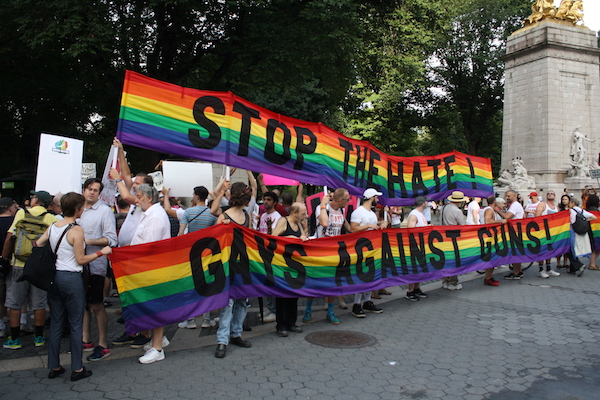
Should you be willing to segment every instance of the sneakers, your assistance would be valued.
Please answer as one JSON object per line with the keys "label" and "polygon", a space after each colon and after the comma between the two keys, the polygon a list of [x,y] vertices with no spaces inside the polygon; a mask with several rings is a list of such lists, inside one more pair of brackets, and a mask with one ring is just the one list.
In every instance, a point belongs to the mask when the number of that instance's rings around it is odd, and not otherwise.
{"label": "sneakers", "polygon": [[99,361],[109,356],[110,356],[110,349],[102,347],[103,346],[96,346],[93,353],[86,358],[89,361]]}
{"label": "sneakers", "polygon": [[3,347],[7,349],[21,349],[22,347],[21,341],[20,337],[17,338],[13,340],[11,336],[9,336],[7,341],[3,344]]}
{"label": "sneakers", "polygon": [[410,300],[413,301],[418,301],[419,299],[418,295],[414,292],[416,291],[411,291],[413,292],[407,292],[405,298]]}
{"label": "sneakers", "polygon": [[59,376],[66,372],[65,368],[61,366],[60,366],[58,370],[52,369],[51,368],[48,375],[48,379],[54,379]]}
{"label": "sneakers", "polygon": [[552,277],[556,277],[560,276],[560,273],[559,273],[551,269],[546,271],[549,276]]}
{"label": "sneakers", "polygon": [[499,282],[493,278],[489,278],[491,279],[484,279],[484,285],[493,286],[499,286]]}
{"label": "sneakers", "polygon": [[447,282],[443,282],[442,285],[442,289],[448,289],[448,284]]}
{"label": "sneakers", "polygon": [[584,263],[576,272],[577,277],[581,277],[586,267],[586,266]]}
{"label": "sneakers", "polygon": [[34,346],[37,347],[41,347],[45,345],[45,337],[43,336],[35,336],[34,339]]}
{"label": "sneakers", "polygon": [[86,378],[92,375],[92,371],[88,370],[84,367],[83,368],[81,371],[77,372],[73,371],[71,375],[71,381],[78,381],[78,380]]}
{"label": "sneakers", "polygon": [[196,329],[197,327],[197,325],[194,318],[184,321],[179,323],[178,326],[179,328],[186,329]]}
{"label": "sneakers", "polygon": [[338,303],[339,308],[344,309],[348,309],[348,306],[346,302],[344,301],[342,301]]}
{"label": "sneakers", "polygon": [[146,352],[144,356],[142,356],[138,359],[140,363],[144,364],[148,364],[163,360],[165,359],[165,357],[164,350],[159,351],[152,347]]}
{"label": "sneakers", "polygon": [[116,339],[112,341],[113,345],[121,345],[130,344],[134,342],[137,337],[138,336],[131,336],[126,333],[123,334],[123,335]]}
{"label": "sneakers", "polygon": [[150,342],[150,337],[146,337],[142,334],[138,334],[138,335],[135,339],[130,345],[130,347],[135,349],[139,348],[143,348],[146,344]]}
{"label": "sneakers", "polygon": [[280,329],[282,330],[278,330],[277,333],[279,337],[288,337],[288,331],[286,330]]}
{"label": "sneakers", "polygon": [[93,342],[85,343],[84,341],[83,346],[83,351],[85,352],[94,351],[95,347],[94,343]]}
{"label": "sneakers", "polygon": [[521,273],[517,275],[518,274],[511,273],[507,275],[504,276],[504,279],[509,280],[517,280],[521,279],[523,273],[521,271]]}
{"label": "sneakers", "polygon": [[273,313],[269,312],[263,316],[263,322],[272,322],[276,321],[276,315]]}
{"label": "sneakers", "polygon": [[376,313],[382,313],[383,311],[382,309],[377,307],[372,301],[368,301],[363,304],[363,310],[367,312]]}
{"label": "sneakers", "polygon": [[242,337],[240,335],[239,337],[235,337],[230,339],[230,343],[240,347],[249,348],[251,347],[251,343],[249,341],[242,339]]}
{"label": "sneakers", "polygon": [[336,317],[334,313],[330,313],[328,312],[326,316],[326,320],[332,324],[336,325],[341,323],[340,322],[339,319]]}
{"label": "sneakers", "polygon": [[302,321],[306,323],[310,322],[312,318],[312,314],[311,311],[305,311]]}
{"label": "sneakers", "polygon": [[[164,348],[168,346],[169,346],[170,342],[166,337],[167,336],[163,336],[161,345],[163,349]],[[152,348],[152,343],[150,342],[143,347],[143,348],[146,352]]]}
{"label": "sneakers", "polygon": [[422,292],[420,288],[416,288],[415,290],[414,288],[414,292],[418,297],[422,298],[426,298],[429,296],[423,292]]}
{"label": "sneakers", "polygon": [[462,284],[458,283],[459,284],[448,284],[446,288],[448,290],[461,290],[462,288]]}
{"label": "sneakers", "polygon": [[213,320],[203,320],[201,327],[202,328],[210,328],[216,326],[216,322]]}
{"label": "sneakers", "polygon": [[289,326],[291,327],[287,330],[290,332],[298,333],[302,333],[303,331],[303,329],[294,325],[295,326]]}
{"label": "sneakers", "polygon": [[226,347],[228,347],[224,344],[217,344],[217,347],[215,353],[215,357],[218,358],[224,358],[226,354]]}
{"label": "sneakers", "polygon": [[366,316],[362,308],[359,304],[354,304],[353,307],[352,311],[352,315],[358,318],[365,318]]}
{"label": "sneakers", "polygon": [[550,275],[545,271],[543,270],[538,273],[538,275],[539,277],[544,279],[549,278]]}

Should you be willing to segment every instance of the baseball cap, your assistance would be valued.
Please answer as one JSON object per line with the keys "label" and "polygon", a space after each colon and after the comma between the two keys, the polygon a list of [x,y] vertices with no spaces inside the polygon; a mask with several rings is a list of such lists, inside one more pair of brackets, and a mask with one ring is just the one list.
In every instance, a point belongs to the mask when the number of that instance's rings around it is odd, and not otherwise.
{"label": "baseball cap", "polygon": [[538,196],[537,192],[533,191],[535,192],[531,192],[528,197],[536,197]]}
{"label": "baseball cap", "polygon": [[363,194],[363,198],[368,200],[369,199],[375,196],[381,196],[384,194],[381,192],[379,192],[375,189],[371,188],[367,189],[366,189]]}
{"label": "baseball cap", "polygon": [[5,207],[7,208],[11,206],[16,202],[11,198],[9,197],[1,197],[0,200],[0,207]]}
{"label": "baseball cap", "polygon": [[419,196],[415,198],[415,202],[414,205],[418,207],[419,206],[423,204],[424,203],[426,203],[431,200],[424,196]]}
{"label": "baseball cap", "polygon": [[49,204],[52,202],[52,196],[46,191],[36,191],[32,190],[31,189],[30,194],[37,196],[37,197],[42,203]]}

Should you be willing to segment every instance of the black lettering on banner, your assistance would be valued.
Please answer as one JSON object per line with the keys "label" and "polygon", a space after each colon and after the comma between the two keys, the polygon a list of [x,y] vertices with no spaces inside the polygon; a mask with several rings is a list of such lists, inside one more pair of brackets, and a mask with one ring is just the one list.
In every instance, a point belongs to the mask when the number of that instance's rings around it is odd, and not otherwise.
{"label": "black lettering on banner", "polygon": [[364,256],[363,249],[366,249],[372,252],[373,248],[371,241],[363,237],[358,239],[356,243],[355,248],[357,255],[356,270],[356,274],[359,279],[363,282],[373,282],[375,275],[375,266],[374,257],[367,257],[365,260],[365,264],[367,268],[366,272],[364,271],[363,266],[363,260]]}
{"label": "black lettering on banner", "polygon": [[367,186],[371,187],[377,190],[378,192],[380,189],[380,185],[374,183],[374,176],[378,176],[378,169],[375,165],[375,160],[380,160],[380,154],[375,151],[372,148],[370,151],[370,157],[368,173],[368,184]]}
{"label": "black lettering on banner", "polygon": [[444,268],[445,262],[445,255],[443,251],[435,246],[434,241],[439,241],[437,242],[443,243],[444,240],[442,234],[438,231],[432,231],[429,235],[428,239],[428,243],[430,248],[430,251],[434,254],[438,256],[438,260],[435,257],[431,256],[429,262],[435,269],[440,270]]}
{"label": "black lettering on banner", "polygon": [[493,237],[491,233],[487,228],[483,227],[478,230],[478,236],[480,244],[480,259],[483,261],[487,261],[491,260],[492,256],[492,252],[491,248],[492,246],[490,242],[483,237],[486,236],[490,238]]}
{"label": "black lettering on banner", "polygon": [[405,249],[403,241],[403,237],[402,233],[398,233],[396,237],[397,239],[398,246],[400,253],[400,260],[402,272],[403,275],[407,275],[409,274],[408,267],[408,262],[407,264]]}
{"label": "black lettering on banner", "polygon": [[[290,131],[285,124],[274,119],[269,119],[266,130],[266,140],[267,140],[264,153],[265,159],[275,164],[282,165],[291,159],[291,152],[290,148],[291,142],[291,135]],[[283,150],[282,154],[278,154],[275,150],[275,134],[278,128],[283,134],[282,150]]]}
{"label": "black lettering on banner", "polygon": [[503,257],[507,256],[509,252],[509,247],[506,234],[506,224],[503,224],[499,226],[493,226],[492,230],[493,230],[495,250],[496,255]]}
{"label": "black lettering on banner", "polygon": [[398,272],[394,260],[393,255],[390,244],[388,234],[382,231],[382,247],[381,270],[381,274],[382,278],[386,278],[388,275],[388,270],[391,271],[391,276],[398,276]]}
{"label": "black lettering on banner", "polygon": [[423,192],[422,195],[426,195],[428,193],[428,189],[425,185],[422,175],[420,164],[419,162],[414,162],[413,167],[412,185],[413,197],[419,196],[419,192]]}
{"label": "black lettering on banner", "polygon": [[[368,148],[364,146],[362,157],[361,159],[361,147],[357,145],[356,146],[357,159],[355,167],[355,176],[354,185],[360,187],[364,187],[363,183],[362,183],[365,178],[366,161]],[[360,179],[359,177],[360,174]]]}
{"label": "black lettering on banner", "polygon": [[[209,264],[206,273],[204,270],[202,253],[206,250],[210,250],[213,255],[221,254],[221,250],[220,245],[217,239],[211,237],[207,237],[199,240],[191,247],[189,256],[195,290],[200,295],[206,297],[212,296],[221,293],[225,287],[226,283],[226,277],[222,262],[220,259]],[[211,283],[208,282],[206,274],[214,278]]]}
{"label": "black lettering on banner", "polygon": [[[315,152],[317,144],[317,139],[315,135],[312,131],[307,128],[300,127],[294,126],[297,138],[296,149],[296,162],[293,168],[297,170],[302,170],[304,161],[304,154],[311,154]],[[305,144],[304,139],[305,137],[309,138],[309,142]],[[346,164],[343,168],[347,168]]]}
{"label": "black lettering on banner", "polygon": [[512,255],[517,255],[516,249],[523,255],[525,254],[525,250],[523,242],[523,238],[522,223],[518,222],[514,224],[508,224],[508,230],[512,252]]}
{"label": "black lettering on banner", "polygon": [[396,198],[395,189],[395,184],[399,184],[401,192],[399,197],[404,198],[408,196],[404,179],[403,170],[403,162],[397,162],[398,171],[397,175],[393,174],[392,169],[392,162],[388,161],[388,198]]}
{"label": "black lettering on banner", "polygon": [[254,235],[255,240],[257,244],[258,250],[261,257],[264,265],[266,278],[264,284],[266,286],[275,286],[274,273],[273,274],[272,260],[274,256],[274,252],[277,247],[277,240],[269,238],[269,242],[267,246],[265,246],[265,242],[263,238],[258,235]]}
{"label": "black lettering on banner", "polygon": [[415,233],[409,233],[409,242],[410,254],[412,269],[412,274],[418,274],[417,261],[420,266],[423,273],[424,272],[428,272],[426,257],[426,252],[424,239],[424,235],[421,231],[417,234],[419,239],[419,244],[415,239]]}
{"label": "black lettering on banner", "polygon": [[433,176],[435,184],[435,191],[438,192],[441,190],[441,183],[440,181],[438,168],[441,164],[441,160],[428,160],[428,166],[433,167]]}
{"label": "black lettering on banner", "polygon": [[461,234],[460,230],[447,230],[446,233],[446,237],[451,238],[453,245],[455,256],[455,264],[456,262],[455,268],[457,268],[461,266],[461,260],[459,248],[457,238],[458,238],[462,235]]}
{"label": "black lettering on banner", "polygon": [[249,268],[249,258],[246,250],[246,246],[244,240],[244,234],[242,230],[238,228],[233,228],[233,241],[231,247],[231,251],[229,263],[230,269],[230,282],[233,283],[236,275],[241,275],[243,285],[252,284]]}
{"label": "black lettering on banner", "polygon": [[221,131],[219,126],[213,121],[206,117],[204,113],[206,108],[212,108],[215,114],[225,115],[225,105],[219,98],[211,96],[204,96],[196,100],[193,107],[193,114],[194,120],[208,132],[208,138],[201,138],[199,129],[189,129],[188,136],[189,140],[196,148],[207,149],[212,149],[218,146],[221,140]]}
{"label": "black lettering on banner", "polygon": [[470,175],[472,180],[473,178],[472,185],[472,189],[477,189],[476,178],[474,167],[472,163],[470,158],[467,157],[466,159],[468,163],[470,170]]}
{"label": "black lettering on banner", "polygon": [[239,141],[238,156],[248,156],[249,144],[251,133],[252,118],[259,119],[260,121],[260,112],[257,110],[248,107],[241,103],[236,101],[233,107],[233,111],[237,112],[242,116],[241,120],[241,124]]}
{"label": "black lettering on banner", "polygon": [[305,283],[306,277],[306,273],[305,268],[303,264],[297,261],[292,258],[294,253],[298,253],[299,256],[303,257],[307,256],[303,246],[301,244],[293,243],[290,244],[286,244],[284,248],[283,258],[285,259],[287,266],[294,270],[297,276],[293,277],[289,272],[285,271],[284,273],[284,277],[288,285],[293,289],[299,289],[303,287]]}
{"label": "black lettering on banner", "polygon": [[449,190],[456,189],[457,185],[455,181],[452,179],[454,175],[454,173],[450,165],[450,163],[456,162],[454,154],[450,156],[446,157],[443,160],[445,164],[446,175],[447,189]]}
{"label": "black lettering on banner", "polygon": [[343,241],[338,241],[338,254],[340,258],[339,264],[336,268],[336,273],[335,280],[336,286],[343,286],[342,278],[345,278],[347,285],[353,285],[354,283],[351,275],[350,264],[351,259],[349,254],[346,248],[346,243]]}
{"label": "black lettering on banner", "polygon": [[547,219],[544,219],[544,228],[546,236],[547,241],[547,245],[548,251],[549,251],[553,250],[552,241],[552,237],[550,231],[549,223]]}
{"label": "black lettering on banner", "polygon": [[527,237],[530,241],[534,243],[533,245],[530,243],[527,244],[527,248],[531,253],[536,254],[540,253],[541,249],[541,243],[539,238],[532,234],[532,231],[539,231],[539,226],[536,222],[532,221],[526,225],[526,233]]}
{"label": "black lettering on banner", "polygon": [[343,180],[347,182],[347,181],[349,170],[350,152],[353,151],[353,144],[341,138],[339,138],[339,141],[340,145],[344,150],[344,155],[343,174],[342,176]]}

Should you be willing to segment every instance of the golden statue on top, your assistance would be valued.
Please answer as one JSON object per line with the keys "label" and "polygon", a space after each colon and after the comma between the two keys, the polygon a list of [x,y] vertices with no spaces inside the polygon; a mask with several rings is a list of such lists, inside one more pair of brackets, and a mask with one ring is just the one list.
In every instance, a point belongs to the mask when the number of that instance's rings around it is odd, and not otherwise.
{"label": "golden statue on top", "polygon": [[555,7],[552,0],[535,0],[532,5],[532,14],[523,21],[524,25],[527,26],[543,20],[548,19],[563,21],[576,26],[580,20],[583,24],[583,0],[562,0],[558,8]]}

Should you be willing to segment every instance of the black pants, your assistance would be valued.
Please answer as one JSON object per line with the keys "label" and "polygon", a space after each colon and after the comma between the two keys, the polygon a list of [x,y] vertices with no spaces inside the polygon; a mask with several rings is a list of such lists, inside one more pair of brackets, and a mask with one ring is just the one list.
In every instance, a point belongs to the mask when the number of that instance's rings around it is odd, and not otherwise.
{"label": "black pants", "polygon": [[276,330],[289,330],[291,326],[296,326],[297,312],[297,306],[298,298],[276,298],[276,324],[277,322]]}

